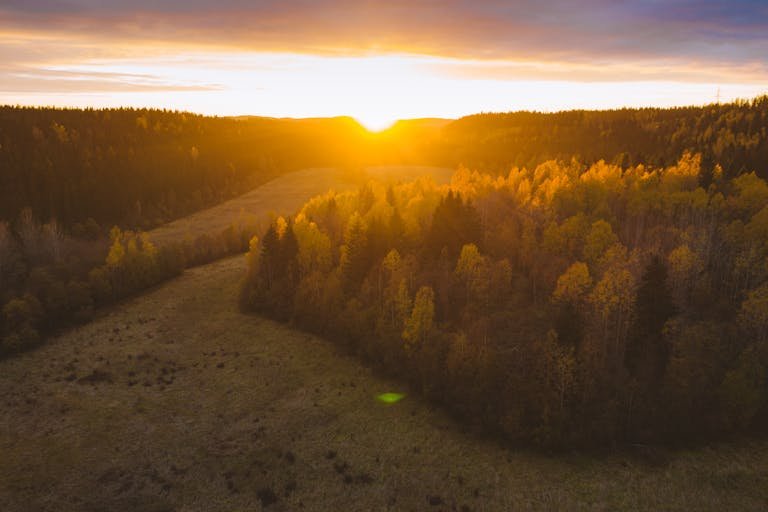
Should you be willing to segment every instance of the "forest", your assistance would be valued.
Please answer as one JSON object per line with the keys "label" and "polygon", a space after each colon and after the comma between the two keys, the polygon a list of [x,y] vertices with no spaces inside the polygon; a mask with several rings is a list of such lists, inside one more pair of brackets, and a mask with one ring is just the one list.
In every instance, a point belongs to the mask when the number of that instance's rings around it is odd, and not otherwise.
{"label": "forest", "polygon": [[708,185],[714,165],[720,164],[729,178],[745,172],[756,171],[761,178],[768,178],[768,95],[751,100],[695,107],[626,109],[597,111],[575,110],[548,114],[533,112],[516,112],[467,116],[445,126],[436,147],[435,157],[441,156],[448,165],[464,164],[469,167],[504,173],[514,166],[533,168],[549,159],[569,160],[573,157],[587,165],[602,160],[625,167],[640,165],[663,167],[673,165],[685,151],[702,154],[702,181]]}
{"label": "forest", "polygon": [[43,223],[53,219],[77,235],[92,233],[97,225],[105,236],[113,225],[144,230],[231,198],[285,172],[302,168],[331,166],[357,168],[373,165],[398,164],[440,165],[455,168],[461,165],[504,175],[512,166],[533,168],[549,160],[569,161],[573,157],[587,166],[601,160],[625,167],[642,164],[657,167],[672,166],[685,151],[702,154],[702,182],[706,186],[716,163],[721,165],[728,178],[750,171],[768,179],[768,95],[749,101],[670,109],[651,108],[598,111],[577,110],[557,113],[516,112],[503,114],[479,114],[455,120],[423,119],[401,121],[381,133],[370,133],[351,118],[309,119],[278,119],[258,117],[209,117],[182,112],[136,109],[89,110],[9,107],[0,107],[0,220],[13,221],[28,207]]}
{"label": "forest", "polygon": [[[403,121],[380,133],[369,133],[351,118],[318,119],[220,118],[157,110],[88,110],[0,107],[0,357],[34,347],[60,328],[89,320],[97,309],[178,275],[187,267],[248,250],[248,272],[241,294],[241,306],[326,336],[380,368],[397,375],[460,416],[508,438],[550,446],[603,440],[630,441],[718,436],[767,426],[768,346],[768,96],[749,101],[689,108],[541,113],[478,114],[454,121],[431,119]],[[310,200],[294,218],[278,220],[264,233],[253,219],[233,219],[226,230],[158,248],[143,230],[228,199],[295,168],[330,166],[353,169],[386,163],[440,165],[459,168],[450,187],[439,187],[425,179],[388,186],[372,183],[354,193],[330,194]]]}
{"label": "forest", "polygon": [[373,365],[403,379],[462,418],[511,440],[551,447],[610,442],[689,441],[766,428],[768,416],[768,183],[753,172],[733,176],[717,165],[704,186],[702,155],[685,152],[676,163],[665,167],[548,161],[531,169],[514,167],[506,176],[459,169],[448,186],[439,187],[426,179],[386,187],[372,182],[355,192],[325,195],[310,200],[293,219],[279,218],[260,239],[252,239],[240,300],[242,307],[323,335]]}
{"label": "forest", "polygon": [[348,165],[350,150],[367,132],[350,118],[310,119],[298,120],[248,117],[240,118],[208,117],[184,112],[126,109],[94,110],[0,107],[0,219],[14,221],[24,208],[30,208],[36,217],[46,222],[52,219],[78,234],[88,233],[96,224],[106,234],[112,226],[147,229],[241,194],[285,172],[307,167]]}

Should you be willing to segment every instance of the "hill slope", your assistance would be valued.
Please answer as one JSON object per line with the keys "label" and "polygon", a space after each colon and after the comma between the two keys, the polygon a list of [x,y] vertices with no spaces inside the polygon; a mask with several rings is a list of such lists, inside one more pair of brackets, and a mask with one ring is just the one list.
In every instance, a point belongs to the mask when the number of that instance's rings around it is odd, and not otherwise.
{"label": "hill slope", "polygon": [[239,313],[235,301],[237,284],[245,267],[239,256],[187,271],[183,276],[107,312],[93,322],[61,336],[40,349],[0,363],[0,508],[5,511],[258,510],[263,503],[271,510],[595,510],[725,510],[757,510],[768,505],[768,445],[756,442],[690,452],[600,456],[567,455],[555,458],[507,449],[462,431],[456,423],[411,395],[388,407],[375,400],[378,393],[402,390],[395,383],[375,376],[355,360],[335,353],[330,343],[273,322]]}

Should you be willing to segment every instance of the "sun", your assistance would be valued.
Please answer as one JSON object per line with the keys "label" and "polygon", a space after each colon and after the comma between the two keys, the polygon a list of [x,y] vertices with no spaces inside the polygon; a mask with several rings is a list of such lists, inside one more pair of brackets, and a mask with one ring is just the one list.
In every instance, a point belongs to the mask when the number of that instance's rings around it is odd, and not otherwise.
{"label": "sun", "polygon": [[368,114],[356,115],[352,117],[370,132],[375,133],[383,131],[391,127],[397,120],[396,118],[385,114],[369,113]]}

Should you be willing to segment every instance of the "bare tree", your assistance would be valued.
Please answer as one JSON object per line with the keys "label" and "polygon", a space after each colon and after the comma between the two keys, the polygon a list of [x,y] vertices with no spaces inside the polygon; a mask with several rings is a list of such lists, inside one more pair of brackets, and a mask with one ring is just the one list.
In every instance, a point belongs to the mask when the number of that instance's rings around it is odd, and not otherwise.
{"label": "bare tree", "polygon": [[41,232],[42,248],[46,255],[52,262],[56,263],[60,262],[64,254],[65,240],[65,235],[59,223],[54,219],[43,226]]}
{"label": "bare tree", "polygon": [[39,262],[42,258],[41,230],[40,225],[34,216],[30,208],[25,208],[20,213],[17,222],[16,232],[19,235],[24,253],[29,260],[33,262]]}

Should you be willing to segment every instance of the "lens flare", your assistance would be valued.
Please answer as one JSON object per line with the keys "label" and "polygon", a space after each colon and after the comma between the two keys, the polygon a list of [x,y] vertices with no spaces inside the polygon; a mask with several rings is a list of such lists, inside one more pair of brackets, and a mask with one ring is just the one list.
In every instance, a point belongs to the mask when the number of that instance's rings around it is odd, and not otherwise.
{"label": "lens flare", "polygon": [[391,392],[388,392],[377,395],[377,400],[383,403],[388,404],[393,404],[398,402],[404,398],[406,394],[400,393]]}

